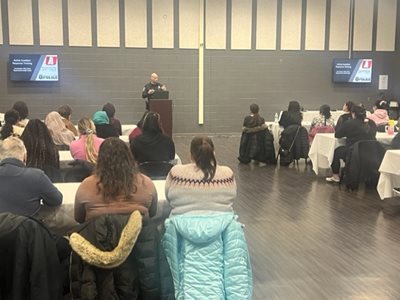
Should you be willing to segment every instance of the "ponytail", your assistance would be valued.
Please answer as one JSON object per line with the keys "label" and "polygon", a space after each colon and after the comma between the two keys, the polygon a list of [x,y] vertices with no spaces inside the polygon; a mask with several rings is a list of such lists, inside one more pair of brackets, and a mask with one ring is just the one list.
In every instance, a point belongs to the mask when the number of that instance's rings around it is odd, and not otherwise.
{"label": "ponytail", "polygon": [[85,117],[78,121],[78,129],[81,135],[86,135],[85,148],[86,160],[92,163],[96,163],[98,155],[98,153],[95,147],[94,140],[94,136],[96,133],[94,124],[90,118],[86,117]]}
{"label": "ponytail", "polygon": [[214,145],[212,141],[209,137],[203,136],[194,137],[191,143],[191,150],[190,148],[192,158],[197,166],[204,174],[203,181],[205,182],[210,181],[214,178],[217,164],[214,153]]}

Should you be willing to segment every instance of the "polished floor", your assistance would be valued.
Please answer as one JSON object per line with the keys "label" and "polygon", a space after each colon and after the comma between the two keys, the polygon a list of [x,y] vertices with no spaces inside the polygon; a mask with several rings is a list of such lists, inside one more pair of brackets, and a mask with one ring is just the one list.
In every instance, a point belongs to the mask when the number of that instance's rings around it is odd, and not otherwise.
{"label": "polished floor", "polygon": [[[236,175],[238,194],[234,207],[245,227],[253,267],[254,299],[380,299],[400,299],[400,216],[387,216],[381,212],[381,202],[376,191],[361,189],[356,192],[349,192],[334,185],[325,183],[324,178],[317,177],[310,168],[302,162],[297,166],[289,168],[255,164],[243,165],[238,163],[237,158],[239,136],[227,137],[212,137],[215,144],[218,163],[232,168]],[[174,137],[177,152],[184,163],[188,162],[190,137],[179,137]]]}

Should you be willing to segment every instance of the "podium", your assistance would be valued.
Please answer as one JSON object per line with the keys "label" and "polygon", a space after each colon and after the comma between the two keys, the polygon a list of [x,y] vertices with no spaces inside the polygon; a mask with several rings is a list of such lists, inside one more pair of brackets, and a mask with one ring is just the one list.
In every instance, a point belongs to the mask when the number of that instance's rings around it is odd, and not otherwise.
{"label": "podium", "polygon": [[150,111],[157,112],[160,116],[162,126],[164,130],[164,133],[172,138],[172,124],[173,126],[172,117],[172,100],[168,99],[151,99],[149,103],[149,105]]}

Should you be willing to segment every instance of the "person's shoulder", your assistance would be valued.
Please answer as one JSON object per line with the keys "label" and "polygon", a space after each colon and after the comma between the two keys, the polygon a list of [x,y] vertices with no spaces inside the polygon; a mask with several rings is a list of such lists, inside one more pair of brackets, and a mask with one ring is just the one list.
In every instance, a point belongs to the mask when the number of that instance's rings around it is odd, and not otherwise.
{"label": "person's shoulder", "polygon": [[190,173],[195,172],[195,165],[193,164],[179,164],[174,166],[173,166],[170,171],[170,174],[174,176],[181,175],[189,174]]}
{"label": "person's shoulder", "polygon": [[148,187],[155,188],[154,184],[150,177],[142,173],[138,173],[137,176],[137,182],[138,182],[145,187]]}
{"label": "person's shoulder", "polygon": [[217,172],[218,172],[226,176],[233,176],[234,173],[233,172],[231,168],[227,166],[223,166],[219,165],[217,167]]}

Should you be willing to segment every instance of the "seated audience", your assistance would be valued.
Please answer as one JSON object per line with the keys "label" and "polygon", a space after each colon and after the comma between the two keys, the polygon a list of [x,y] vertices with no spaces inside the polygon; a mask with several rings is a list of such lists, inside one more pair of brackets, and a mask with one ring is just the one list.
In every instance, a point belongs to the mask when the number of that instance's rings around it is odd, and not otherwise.
{"label": "seated audience", "polygon": [[34,119],[29,121],[21,137],[22,141],[23,141],[27,151],[26,165],[29,167],[36,168],[43,170],[48,177],[54,182],[58,182],[61,181],[61,177],[59,167],[59,153],[47,127],[40,119]]}
{"label": "seated audience", "polygon": [[340,159],[345,160],[349,150],[353,144],[359,141],[364,140],[375,140],[376,132],[376,126],[374,122],[370,120],[366,119],[366,114],[365,109],[359,106],[353,106],[351,113],[353,118],[343,123],[343,125],[336,129],[335,136],[337,138],[346,138],[346,146],[341,146],[335,149],[333,160],[331,165],[333,176],[326,178],[326,181],[331,182],[338,183],[340,180],[339,174],[340,168]]}
{"label": "seated audience", "polygon": [[74,125],[70,120],[72,114],[72,110],[70,106],[68,105],[63,105],[58,108],[58,112],[61,116],[62,117],[62,121],[64,122],[67,129],[71,131],[74,135],[74,136],[78,136],[78,132]]}
{"label": "seated audience", "polygon": [[[252,299],[252,289],[251,265],[242,226],[237,220],[232,207],[236,194],[236,184],[232,170],[225,166],[218,166],[215,158],[213,141],[207,137],[197,136],[192,140],[190,150],[192,163],[184,165],[177,165],[172,168],[166,182],[166,196],[172,208],[171,217],[165,221],[165,233],[163,239],[164,250],[171,268],[174,281],[176,299]],[[225,275],[229,273],[229,278]],[[210,282],[209,278],[214,278]]]}
{"label": "seated audience", "polygon": [[340,127],[345,121],[352,119],[351,111],[354,105],[355,104],[351,101],[348,101],[344,103],[343,108],[342,108],[345,113],[346,114],[342,114],[337,121],[336,126],[336,128]]}
{"label": "seated audience", "polygon": [[330,110],[330,106],[325,104],[320,107],[320,109],[319,116],[314,118],[312,121],[310,128],[309,135],[309,140],[310,144],[311,144],[314,138],[314,136],[318,133],[331,133],[335,131],[335,123]]}
{"label": "seated audience", "polygon": [[136,161],[140,163],[148,161],[166,161],[173,160],[175,156],[175,146],[173,140],[168,136],[163,133],[160,122],[160,117],[158,113],[148,112],[143,123],[143,133],[131,141],[130,146],[132,152],[134,156]]}
{"label": "seated audience", "polygon": [[147,115],[148,111],[145,111],[141,118],[137,124],[137,127],[132,130],[132,131],[129,135],[129,141],[130,143],[133,139],[142,134],[143,124],[143,122]]}
{"label": "seated audience", "polygon": [[36,216],[40,209],[42,200],[44,205],[55,206],[61,205],[63,196],[53,184],[43,171],[35,168],[26,167],[25,164],[27,155],[24,143],[18,137],[10,137],[0,142],[0,213],[7,212],[19,215],[30,216]]}
{"label": "seated audience", "polygon": [[104,111],[99,111],[94,114],[92,119],[94,124],[95,124],[96,132],[98,137],[101,138],[105,139],[109,137],[119,137],[118,133],[117,132],[114,127],[110,124],[109,119],[106,112]]}
{"label": "seated audience", "polygon": [[50,132],[54,142],[59,150],[68,150],[71,142],[75,140],[75,136],[71,131],[66,128],[61,116],[58,112],[53,111],[48,113],[45,119],[45,123]]}
{"label": "seated audience", "polygon": [[300,111],[300,106],[299,102],[295,101],[290,101],[288,106],[288,110],[282,112],[279,122],[279,125],[285,128],[291,125],[301,125],[302,119],[302,114]]}
{"label": "seated audience", "polygon": [[259,106],[256,104],[250,104],[250,115],[246,116],[244,120],[240,144],[238,160],[242,163],[249,163],[252,159],[260,162],[269,163],[275,163],[275,152],[273,142],[273,137],[268,130],[264,118],[259,115]]}
{"label": "seated audience", "polygon": [[1,128],[0,134],[1,136],[2,141],[3,140],[13,135],[18,136],[22,133],[23,129],[23,128],[16,126],[19,120],[19,115],[18,111],[12,109],[8,111],[7,111],[4,116],[4,124]]}
{"label": "seated audience", "polygon": [[70,144],[70,150],[72,157],[76,160],[84,160],[88,161],[92,163],[96,163],[100,146],[104,139],[96,137],[96,131],[95,126],[91,119],[87,117],[83,117],[85,118],[80,119],[78,123],[78,128],[80,136],[78,140],[74,141]]}
{"label": "seated audience", "polygon": [[[384,100],[377,100],[373,109],[373,113],[368,116],[370,120],[374,121],[377,126],[384,126],[388,124],[389,120],[389,118],[387,108],[388,106],[386,101]],[[384,127],[383,130],[379,130],[384,132]]]}
{"label": "seated audience", "polygon": [[157,208],[157,192],[153,183],[148,177],[140,173],[137,167],[131,152],[126,144],[118,138],[108,138],[101,144],[94,175],[88,177],[81,183],[77,191],[75,199],[75,220],[80,223],[107,214],[126,214],[138,210],[144,215],[155,216]]}
{"label": "seated audience", "polygon": [[107,103],[103,106],[102,110],[105,111],[109,119],[110,123],[114,128],[116,132],[120,135],[122,135],[122,127],[120,121],[114,117],[115,115],[115,106],[111,103]]}
{"label": "seated audience", "polygon": [[25,127],[29,121],[28,117],[29,115],[29,111],[26,103],[22,101],[18,101],[16,102],[15,102],[12,108],[18,111],[20,120],[19,121],[17,125],[21,127]]}

